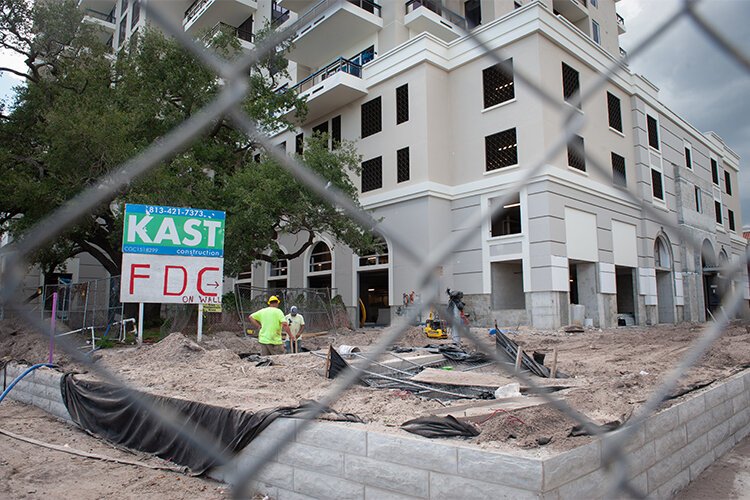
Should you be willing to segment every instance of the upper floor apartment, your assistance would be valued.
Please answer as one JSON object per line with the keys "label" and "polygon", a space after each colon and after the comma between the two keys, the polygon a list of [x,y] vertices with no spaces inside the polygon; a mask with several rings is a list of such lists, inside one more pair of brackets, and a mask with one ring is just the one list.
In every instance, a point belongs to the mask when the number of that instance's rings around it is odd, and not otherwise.
{"label": "upper floor apartment", "polygon": [[398,0],[378,3],[374,0],[279,0],[271,3],[274,25],[280,29],[295,27],[294,44],[288,55],[291,80],[284,86],[301,92],[308,100],[308,120],[314,120],[337,106],[343,106],[367,95],[367,77],[376,71],[371,65],[381,56],[399,50],[413,40],[425,35],[450,46],[465,38],[467,33],[495,26],[494,32],[502,21],[524,7],[535,4],[554,14],[572,30],[594,42],[598,49],[623,62],[625,55],[619,48],[618,37],[624,30],[624,21],[615,11],[616,0]]}
{"label": "upper floor apartment", "polygon": [[[220,30],[236,35],[243,49],[248,50],[253,49],[254,35],[271,15],[271,5],[268,1],[267,12],[259,11],[259,2],[263,8],[264,0],[168,0],[155,5],[174,23],[193,36],[202,36],[206,33],[210,35]],[[103,28],[102,33],[102,40],[117,51],[142,26],[149,22],[145,12],[141,9],[140,0],[79,0],[79,6],[84,12],[84,21],[93,23]]]}

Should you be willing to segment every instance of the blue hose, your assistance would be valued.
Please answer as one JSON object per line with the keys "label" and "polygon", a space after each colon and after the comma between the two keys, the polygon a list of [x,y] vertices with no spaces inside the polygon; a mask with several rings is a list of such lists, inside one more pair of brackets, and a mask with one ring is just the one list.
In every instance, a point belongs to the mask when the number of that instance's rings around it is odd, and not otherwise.
{"label": "blue hose", "polygon": [[41,364],[36,364],[28,368],[21,374],[13,380],[10,384],[0,395],[0,404],[6,396],[16,384],[28,374],[34,370],[41,367],[53,367],[53,365],[48,363],[39,363]]}

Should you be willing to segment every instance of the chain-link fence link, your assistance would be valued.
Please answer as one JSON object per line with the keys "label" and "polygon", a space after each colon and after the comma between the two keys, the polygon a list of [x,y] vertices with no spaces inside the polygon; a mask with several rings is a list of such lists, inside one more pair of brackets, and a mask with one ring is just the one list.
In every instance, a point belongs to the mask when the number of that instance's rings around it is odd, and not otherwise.
{"label": "chain-link fence link", "polygon": [[[207,51],[204,45],[196,41],[145,0],[142,4],[150,17],[223,80],[224,85],[214,101],[96,185],[74,197],[4,251],[6,263],[3,279],[2,301],[45,336],[48,332],[38,313],[25,306],[16,291],[25,270],[24,259],[73,225],[80,216],[127,188],[130,182],[187,146],[221,117],[229,119],[299,181],[368,229],[374,229],[393,244],[418,272],[422,290],[437,290],[434,281],[435,272],[473,233],[501,212],[503,206],[540,171],[542,167],[572,144],[589,169],[611,176],[608,167],[579,147],[574,139],[586,123],[586,117],[578,111],[580,105],[592,99],[621,68],[619,61],[599,73],[597,80],[582,91],[572,92],[567,103],[518,69],[513,70],[514,78],[532,92],[536,99],[558,112],[564,124],[558,136],[539,161],[524,167],[493,208],[465,225],[465,231],[456,231],[426,253],[420,242],[410,241],[383,226],[299,162],[281,152],[248,116],[242,112],[240,104],[249,90],[245,76],[249,67],[303,27],[302,19],[258,42],[251,53],[239,61],[230,63]],[[674,370],[618,432],[603,435],[603,460],[610,470],[611,496],[643,496],[630,482],[624,444],[630,439],[647,417],[656,411],[677,382],[722,334],[730,318],[735,315],[743,301],[744,289],[737,287],[723,298],[723,313],[706,326],[704,333]],[[384,333],[353,370],[347,371],[334,381],[329,392],[307,410],[302,424],[275,437],[286,444],[360,378],[360,370],[365,370],[415,322],[418,314],[426,317],[427,311],[409,307]],[[745,71],[750,71],[750,57],[744,49],[735,46],[697,11],[698,1],[685,1],[673,15],[658,26],[637,46],[630,50],[628,56],[631,61],[671,29],[679,20],[687,19],[700,29],[702,34]],[[110,317],[109,305],[95,312],[79,305],[91,297],[90,289],[63,287],[60,291],[65,308],[64,319],[70,327],[88,324],[106,325]],[[219,463],[225,463],[229,458],[201,432],[184,433],[176,416],[151,407],[135,392],[131,392],[131,401],[157,415]],[[700,243],[687,231],[649,203],[644,203],[642,195],[634,191],[625,191],[633,203],[654,221],[680,236],[682,242],[700,254]],[[251,480],[278,449],[270,447],[239,466],[232,480],[235,496],[245,498]],[[602,433],[587,417],[557,398],[551,398],[527,374],[507,372],[595,435]],[[306,311],[312,320],[334,325],[335,321],[323,298],[310,291],[290,291],[283,303],[292,305],[301,296],[305,304],[312,296],[314,308]],[[245,314],[264,305],[268,290],[237,287],[238,321],[244,322]],[[119,377],[78,353],[73,344],[60,342],[79,361],[112,383],[126,387]],[[508,59],[502,50],[491,50],[473,30],[463,33],[500,65]],[[746,260],[729,263],[721,270],[725,276],[741,276]],[[505,371],[507,366],[496,351],[486,352]],[[422,296],[422,304],[432,304],[440,300],[435,293]],[[183,311],[171,322],[174,327],[188,315]],[[104,297],[109,297],[110,286],[103,283]],[[442,3],[441,12],[454,14]]]}

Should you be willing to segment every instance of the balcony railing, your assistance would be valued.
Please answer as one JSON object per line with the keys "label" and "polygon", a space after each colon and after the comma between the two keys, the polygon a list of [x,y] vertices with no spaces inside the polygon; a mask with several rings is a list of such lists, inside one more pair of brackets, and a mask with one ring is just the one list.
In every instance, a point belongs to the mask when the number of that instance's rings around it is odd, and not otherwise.
{"label": "balcony railing", "polygon": [[617,24],[623,28],[625,28],[625,21],[623,17],[619,14],[616,14],[617,20]]}
{"label": "balcony railing", "polygon": [[335,74],[341,72],[347,73],[356,77],[361,78],[362,70],[362,66],[351,60],[341,57],[331,63],[315,72],[291,87],[286,84],[276,89],[275,93],[281,93],[289,91],[303,92],[311,88]]}
{"label": "balcony railing", "polygon": [[271,19],[271,27],[275,28],[279,26],[288,20],[290,16],[290,10],[280,6],[274,1],[272,2]]}
{"label": "balcony railing", "polygon": [[405,5],[406,12],[407,14],[421,7],[426,8],[454,24],[465,30],[467,27],[467,23],[466,19],[458,15],[447,9],[444,9],[440,0],[408,0]]}
{"label": "balcony railing", "polygon": [[[378,4],[369,0],[321,0],[301,16],[298,21],[302,24],[306,24],[306,19],[313,19],[333,5],[341,3],[345,1],[349,3],[357,6],[366,11],[381,17],[381,6]],[[304,33],[305,29],[302,30]]]}
{"label": "balcony railing", "polygon": [[183,25],[185,25],[192,20],[192,19],[202,8],[206,3],[213,1],[214,0],[195,0],[188,8],[185,12],[183,21]]}
{"label": "balcony railing", "polygon": [[108,14],[97,11],[93,9],[87,8],[85,11],[85,15],[108,22],[114,24],[115,20],[114,10]]}
{"label": "balcony railing", "polygon": [[230,25],[223,22],[219,22],[208,32],[208,38],[211,38],[220,32],[227,34],[233,35],[242,40],[252,43],[254,42],[254,34],[250,31],[241,29]]}

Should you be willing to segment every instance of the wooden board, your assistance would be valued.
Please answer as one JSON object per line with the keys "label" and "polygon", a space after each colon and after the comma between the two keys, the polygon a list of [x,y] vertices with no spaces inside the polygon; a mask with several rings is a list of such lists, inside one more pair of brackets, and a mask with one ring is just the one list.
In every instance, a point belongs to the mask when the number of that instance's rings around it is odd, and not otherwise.
{"label": "wooden board", "polygon": [[431,415],[440,416],[451,415],[462,420],[479,421],[483,420],[500,410],[509,411],[516,410],[546,404],[546,401],[538,397],[522,397],[517,397],[485,401],[439,409],[431,413]]}
{"label": "wooden board", "polygon": [[[424,370],[410,379],[415,382],[463,386],[497,388],[516,381],[514,379],[497,374],[456,371],[431,368],[425,368]],[[573,387],[585,385],[585,381],[581,381],[574,379],[552,379],[533,377],[533,380],[536,385],[541,387],[562,388]],[[528,390],[529,386],[525,384],[521,384],[521,391]]]}
{"label": "wooden board", "polygon": [[409,380],[416,382],[462,386],[492,387],[496,388],[513,382],[512,379],[498,375],[482,373],[445,370],[432,368],[426,368]]}

